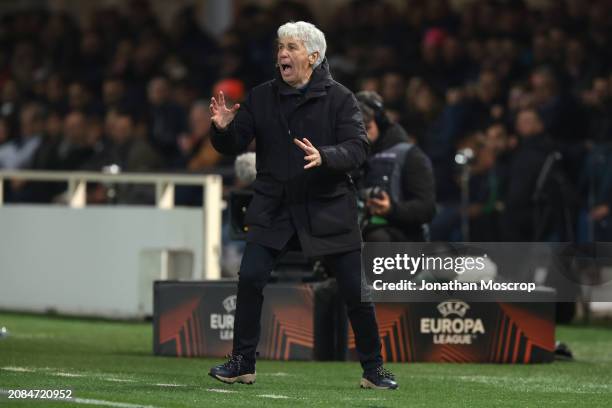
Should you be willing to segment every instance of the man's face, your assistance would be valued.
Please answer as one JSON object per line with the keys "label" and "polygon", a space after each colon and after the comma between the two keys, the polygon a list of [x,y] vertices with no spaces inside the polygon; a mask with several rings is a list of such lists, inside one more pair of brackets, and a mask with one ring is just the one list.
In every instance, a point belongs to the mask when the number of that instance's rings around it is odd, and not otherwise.
{"label": "man's face", "polygon": [[132,137],[133,127],[132,119],[128,116],[121,115],[116,118],[112,128],[113,130],[112,138],[114,142],[118,144],[122,144],[129,140]]}
{"label": "man's face", "polygon": [[113,104],[119,102],[123,96],[124,91],[123,82],[116,80],[108,80],[103,83],[103,100],[108,104]]}
{"label": "man's face", "polygon": [[66,117],[64,123],[64,136],[66,140],[73,144],[79,145],[85,142],[86,121],[84,115],[77,112],[73,112]]}
{"label": "man's face", "polygon": [[166,80],[161,78],[155,78],[150,82],[148,92],[149,101],[154,105],[160,105],[168,99],[169,95],[169,88],[168,84]]}
{"label": "man's face", "polygon": [[318,56],[317,52],[313,53],[309,55],[307,50],[302,41],[291,37],[283,38],[278,39],[277,62],[283,80],[288,84],[292,86],[300,86],[307,83],[313,71],[312,67]]}
{"label": "man's face", "polygon": [[376,120],[369,120],[365,125],[367,133],[367,136],[370,142],[373,143],[379,138],[379,129],[375,121]]}
{"label": "man's face", "polygon": [[516,129],[520,136],[525,137],[529,137],[541,133],[544,129],[543,125],[538,115],[534,111],[530,110],[526,110],[519,113],[517,120]]}
{"label": "man's face", "polygon": [[508,144],[508,139],[506,130],[504,126],[500,124],[495,124],[486,129],[486,143],[494,150],[497,155],[507,150]]}
{"label": "man's face", "polygon": [[546,75],[540,73],[536,73],[531,76],[531,85],[533,89],[533,93],[536,100],[540,104],[548,102],[555,94],[553,79]]}
{"label": "man's face", "polygon": [[23,108],[20,114],[20,121],[21,133],[23,137],[28,137],[39,133],[43,130],[42,126],[43,124],[41,120],[37,118],[36,112],[36,108],[32,106],[27,106]]}
{"label": "man's face", "polygon": [[394,73],[390,73],[383,76],[382,83],[382,95],[384,100],[388,103],[392,103],[396,102],[400,100],[404,97],[405,88],[404,79],[401,75]]}
{"label": "man's face", "polygon": [[491,72],[485,72],[480,76],[479,85],[479,91],[480,97],[485,103],[492,102],[496,97],[498,93],[498,81],[495,75]]}
{"label": "man's face", "polygon": [[76,109],[83,107],[87,104],[87,95],[85,90],[79,83],[74,83],[69,86],[68,94],[69,92],[69,103],[71,108]]}

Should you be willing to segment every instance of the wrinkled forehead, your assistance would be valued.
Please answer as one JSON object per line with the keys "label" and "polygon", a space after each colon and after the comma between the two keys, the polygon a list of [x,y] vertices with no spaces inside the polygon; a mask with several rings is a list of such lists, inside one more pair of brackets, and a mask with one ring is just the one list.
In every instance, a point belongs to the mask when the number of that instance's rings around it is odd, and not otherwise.
{"label": "wrinkled forehead", "polygon": [[281,44],[285,46],[290,45],[295,45],[300,48],[305,47],[304,42],[300,39],[296,37],[290,36],[284,36],[282,37],[278,37],[277,40],[277,45],[281,45]]}

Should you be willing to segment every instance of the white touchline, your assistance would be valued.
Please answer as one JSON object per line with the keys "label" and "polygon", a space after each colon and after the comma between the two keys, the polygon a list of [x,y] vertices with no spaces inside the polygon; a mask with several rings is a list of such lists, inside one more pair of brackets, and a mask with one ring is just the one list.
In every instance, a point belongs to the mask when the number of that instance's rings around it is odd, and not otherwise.
{"label": "white touchline", "polygon": [[[4,367],[0,367],[0,371],[1,370],[16,372],[27,372],[29,373],[34,372],[41,371],[49,375],[63,377],[86,377],[99,378],[106,381],[117,382],[136,382],[136,380],[127,378],[108,377],[103,374],[105,373],[77,373],[62,371],[58,371],[57,372],[58,368],[48,367],[37,368],[33,368],[10,366],[6,366]],[[173,385],[175,386],[179,386],[179,385]],[[169,386],[174,386],[172,385],[168,385]]]}
{"label": "white touchline", "polygon": [[[121,408],[159,408],[151,405],[145,405],[112,401],[94,399],[80,398],[76,398],[66,399],[56,398],[52,399],[50,398],[49,400],[64,402],[68,402],[81,404],[88,405],[98,405],[114,407]],[[9,395],[8,390],[0,389],[0,395]]]}
{"label": "white touchline", "polygon": [[75,398],[70,400],[62,400],[60,401],[74,402],[82,404],[93,405],[99,405],[115,407],[122,408],[158,408],[151,405],[144,405],[128,403],[109,401],[94,399]]}
{"label": "white touchline", "polygon": [[33,372],[36,370],[29,368],[23,367],[19,367],[5,366],[7,367],[2,367],[1,369],[6,371],[21,372]]}
{"label": "white touchline", "polygon": [[282,395],[270,394],[262,394],[256,396],[264,398],[281,399],[289,399],[290,397]]}
{"label": "white touchline", "polygon": [[51,374],[55,376],[66,377],[86,377],[86,375],[80,374],[71,373],[67,372],[57,372]]}
{"label": "white touchline", "polygon": [[[8,366],[4,367],[0,367],[1,370],[16,372],[32,372],[41,371],[46,372],[50,375],[62,377],[88,377],[99,378],[106,381],[117,382],[137,382],[136,380],[127,378],[108,377],[95,373],[74,373],[63,371],[54,371],[58,368],[47,367],[41,368],[31,368],[21,367]],[[153,385],[171,387],[180,387],[186,385],[180,384],[176,384],[158,383]]]}
{"label": "white touchline", "polygon": [[276,372],[274,373],[258,373],[258,375],[276,376],[280,377],[287,376],[291,375],[291,374],[284,372]]}
{"label": "white touchline", "polygon": [[238,392],[233,390],[217,389],[207,389],[205,390],[210,392],[227,393],[235,393]]}

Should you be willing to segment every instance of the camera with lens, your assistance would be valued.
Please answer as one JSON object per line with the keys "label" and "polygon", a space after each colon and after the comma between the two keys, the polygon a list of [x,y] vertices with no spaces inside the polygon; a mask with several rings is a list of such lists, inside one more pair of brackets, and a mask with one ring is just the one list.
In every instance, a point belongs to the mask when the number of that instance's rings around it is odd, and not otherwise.
{"label": "camera with lens", "polygon": [[380,186],[375,186],[365,190],[369,190],[368,191],[367,197],[370,199],[374,198],[375,199],[382,199],[383,197],[384,188]]}

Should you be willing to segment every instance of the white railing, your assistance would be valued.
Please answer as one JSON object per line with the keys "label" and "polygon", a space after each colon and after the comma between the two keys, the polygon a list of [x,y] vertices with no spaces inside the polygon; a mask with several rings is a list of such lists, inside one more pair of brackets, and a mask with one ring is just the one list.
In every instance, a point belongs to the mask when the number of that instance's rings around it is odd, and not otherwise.
{"label": "white railing", "polygon": [[16,180],[62,182],[68,182],[67,199],[68,206],[72,208],[83,208],[87,206],[86,194],[88,183],[141,184],[155,185],[156,207],[162,210],[168,210],[174,208],[174,201],[175,185],[203,186],[203,224],[202,277],[206,279],[217,279],[221,277],[220,265],[221,243],[222,179],[221,175],[184,175],[162,174],[126,173],[68,172],[54,171],[24,171],[0,170],[0,207],[4,206],[3,189],[5,181]]}

